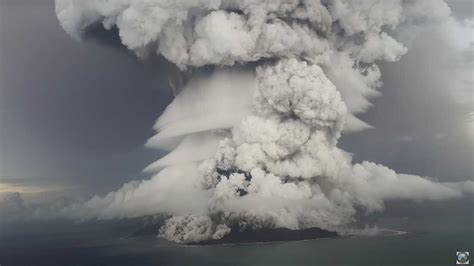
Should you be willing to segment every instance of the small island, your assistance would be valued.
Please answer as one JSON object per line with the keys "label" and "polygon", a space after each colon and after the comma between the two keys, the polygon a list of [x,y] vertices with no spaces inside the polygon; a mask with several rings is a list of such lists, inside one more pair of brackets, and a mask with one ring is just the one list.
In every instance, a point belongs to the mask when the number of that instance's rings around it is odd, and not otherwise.
{"label": "small island", "polygon": [[339,237],[338,233],[314,227],[312,228],[297,230],[293,230],[284,228],[266,229],[261,229],[257,230],[253,229],[247,229],[243,231],[233,230],[228,234],[223,237],[224,238],[191,243],[187,243],[187,245],[208,245],[231,244],[244,244],[267,242],[287,241],[306,240],[325,238],[330,238]]}

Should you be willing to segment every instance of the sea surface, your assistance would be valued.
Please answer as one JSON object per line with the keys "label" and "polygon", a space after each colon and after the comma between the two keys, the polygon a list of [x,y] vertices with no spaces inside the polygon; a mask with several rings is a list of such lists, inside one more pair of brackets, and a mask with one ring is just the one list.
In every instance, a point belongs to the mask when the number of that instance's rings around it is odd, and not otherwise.
{"label": "sea surface", "polygon": [[387,236],[383,235],[369,235],[300,241],[210,246],[187,246],[177,245],[155,237],[132,238],[128,237],[132,228],[137,228],[142,221],[132,220],[104,221],[84,223],[72,223],[68,221],[18,224],[14,226],[0,228],[0,266],[57,265],[65,266],[124,265],[136,266],[145,265],[217,265],[221,266],[232,265],[360,265],[368,266],[375,265],[456,265],[455,256],[457,251],[467,251],[474,252],[474,232],[472,212],[450,215],[437,216],[436,213],[425,212],[423,215],[380,217],[375,218],[377,226],[401,231],[406,233]]}

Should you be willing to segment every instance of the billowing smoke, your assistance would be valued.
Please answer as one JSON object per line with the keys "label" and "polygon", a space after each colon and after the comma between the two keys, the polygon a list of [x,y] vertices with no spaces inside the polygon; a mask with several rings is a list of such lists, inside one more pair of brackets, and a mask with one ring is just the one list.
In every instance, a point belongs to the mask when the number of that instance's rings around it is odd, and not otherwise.
{"label": "billowing smoke", "polygon": [[115,0],[56,0],[56,13],[63,28],[72,36],[78,38],[92,25],[102,24],[106,29],[117,27],[124,45],[141,57],[159,53],[182,70],[194,74],[154,125],[158,133],[148,141],[147,146],[170,150],[168,154],[145,169],[156,174],[149,180],[125,184],[122,188],[103,197],[95,197],[85,203],[63,210],[64,214],[81,219],[131,217],[162,213],[171,215],[159,232],[167,239],[182,243],[221,238],[235,228],[283,228],[298,229],[312,227],[337,230],[354,221],[355,215],[384,210],[384,201],[397,199],[416,200],[438,200],[461,196],[463,192],[472,192],[473,183],[439,183],[419,176],[399,174],[384,166],[372,162],[352,163],[350,154],[336,147],[341,133],[362,130],[371,127],[355,116],[370,107],[370,98],[378,95],[381,74],[376,61],[397,61],[408,49],[394,37],[397,28],[412,28],[439,23],[449,19],[450,10],[442,0],[192,0]]}

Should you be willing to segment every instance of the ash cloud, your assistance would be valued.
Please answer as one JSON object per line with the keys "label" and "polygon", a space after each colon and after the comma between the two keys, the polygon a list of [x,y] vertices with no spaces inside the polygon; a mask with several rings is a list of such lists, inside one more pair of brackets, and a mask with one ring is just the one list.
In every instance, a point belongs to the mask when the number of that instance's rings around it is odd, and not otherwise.
{"label": "ash cloud", "polygon": [[421,0],[367,1],[328,0],[324,1],[287,0],[267,1],[198,0],[187,1],[98,1],[56,0],[56,13],[62,26],[71,36],[80,39],[89,27],[101,24],[107,29],[117,28],[124,45],[141,57],[158,54],[193,76],[154,125],[157,134],[148,141],[148,146],[168,149],[170,153],[145,169],[157,173],[149,180],[128,183],[117,191],[62,210],[62,215],[81,219],[131,217],[162,213],[172,215],[160,230],[160,234],[170,240],[181,243],[223,238],[233,228],[268,228],[283,227],[293,229],[316,227],[339,230],[354,220],[357,213],[365,214],[383,210],[385,201],[396,199],[413,200],[440,200],[457,197],[473,192],[473,182],[441,183],[415,175],[399,174],[382,165],[371,162],[352,163],[351,154],[337,147],[341,134],[371,128],[355,116],[369,110],[371,98],[379,95],[381,72],[376,62],[395,62],[407,52],[407,47],[394,37],[399,28],[412,33],[421,27],[443,24],[451,19],[449,7],[442,1]]}

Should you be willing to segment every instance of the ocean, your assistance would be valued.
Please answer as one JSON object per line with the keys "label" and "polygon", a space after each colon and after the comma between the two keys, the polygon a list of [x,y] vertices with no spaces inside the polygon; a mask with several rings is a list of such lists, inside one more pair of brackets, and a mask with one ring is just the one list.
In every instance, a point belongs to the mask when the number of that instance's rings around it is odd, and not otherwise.
{"label": "ocean", "polygon": [[377,218],[377,224],[383,228],[402,230],[407,233],[388,236],[358,236],[299,241],[229,245],[203,246],[187,246],[177,245],[155,237],[143,238],[129,238],[130,228],[137,228],[139,220],[102,221],[85,223],[73,223],[66,221],[57,222],[48,221],[40,223],[18,225],[8,228],[3,226],[0,236],[0,266],[58,265],[63,266],[109,266],[171,265],[182,266],[191,265],[195,266],[204,265],[216,266],[235,265],[263,265],[267,266],[282,265],[361,265],[365,266],[378,265],[382,266],[409,265],[417,266],[426,265],[456,265],[456,251],[474,251],[474,232],[472,212],[462,214],[437,216],[435,212],[431,214],[425,211],[422,216],[389,216]]}

